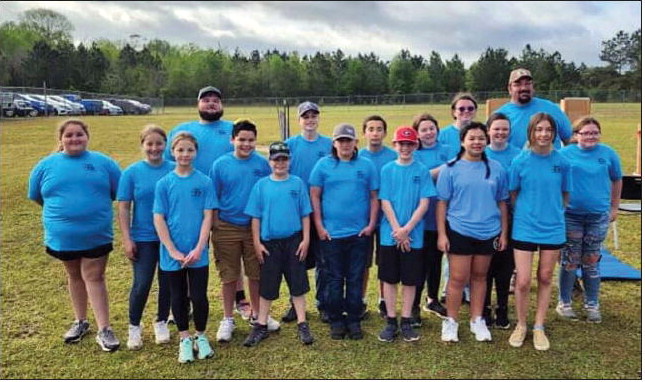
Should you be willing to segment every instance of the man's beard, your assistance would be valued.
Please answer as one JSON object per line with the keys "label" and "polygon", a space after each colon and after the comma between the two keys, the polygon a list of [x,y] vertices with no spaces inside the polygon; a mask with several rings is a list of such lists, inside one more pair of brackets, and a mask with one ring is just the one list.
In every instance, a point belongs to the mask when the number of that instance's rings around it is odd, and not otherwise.
{"label": "man's beard", "polygon": [[518,98],[518,102],[523,105],[529,103],[532,99],[532,95],[529,93],[521,93]]}
{"label": "man's beard", "polygon": [[203,111],[199,111],[200,118],[203,120],[211,122],[220,120],[220,119],[223,115],[223,110],[217,112]]}

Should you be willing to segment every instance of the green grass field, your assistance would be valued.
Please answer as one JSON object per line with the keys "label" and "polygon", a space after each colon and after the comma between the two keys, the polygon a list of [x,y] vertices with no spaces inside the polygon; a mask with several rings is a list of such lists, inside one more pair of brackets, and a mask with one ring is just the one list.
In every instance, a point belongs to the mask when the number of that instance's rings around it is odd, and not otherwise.
{"label": "green grass field", "polygon": [[[559,320],[553,309],[549,312],[547,330],[553,346],[549,352],[535,351],[529,338],[521,349],[512,348],[506,343],[511,331],[493,330],[493,343],[477,343],[468,331],[466,306],[461,311],[460,343],[447,345],[440,341],[441,320],[423,311],[422,339],[416,343],[381,344],[376,338],[383,324],[375,312],[377,297],[376,271],[372,268],[369,293],[371,316],[363,325],[367,337],[360,341],[331,341],[327,326],[321,323],[312,307],[313,293],[308,294],[309,317],[316,343],[306,348],[297,341],[295,324],[284,324],[280,333],[272,335],[257,348],[244,348],[241,344],[251,328],[238,317],[233,342],[225,345],[214,343],[216,358],[187,365],[177,364],[177,331],[172,327],[172,344],[155,346],[152,329],[156,301],[154,285],[144,317],[144,348],[136,352],[126,350],[128,318],[128,293],[131,282],[131,268],[122,251],[119,232],[115,223],[115,250],[111,255],[107,272],[112,325],[123,344],[121,350],[111,354],[100,351],[93,338],[96,329],[92,316],[93,333],[77,345],[64,345],[61,337],[73,318],[63,265],[44,253],[42,241],[41,208],[26,198],[28,174],[38,161],[56,147],[55,128],[62,117],[32,119],[0,120],[1,142],[0,159],[1,271],[0,378],[7,379],[388,379],[640,379],[642,366],[641,282],[603,282],[601,292],[603,323],[599,325]],[[195,108],[166,108],[165,113],[146,116],[84,117],[90,126],[90,148],[111,155],[124,168],[141,157],[138,145],[138,133],[146,123],[157,123],[168,131],[179,122],[197,118]],[[622,158],[623,170],[627,175],[636,169],[636,128],[641,119],[641,104],[594,104],[591,111],[603,124],[603,141],[616,149]],[[407,105],[403,106],[324,107],[321,116],[321,133],[330,134],[335,124],[348,121],[358,127],[366,115],[379,114],[385,117],[392,131],[397,125],[410,124],[414,114],[426,111],[436,116],[443,127],[451,122],[447,105]],[[641,270],[641,216],[621,214],[619,218],[620,249],[612,252],[622,260]],[[268,107],[226,108],[225,118],[249,117],[259,125],[259,144],[264,146],[279,138],[276,110]],[[209,287],[210,313],[207,333],[213,340],[222,314],[219,279],[212,265]],[[278,319],[287,306],[287,289],[283,286],[280,299],[274,303],[273,316]],[[296,111],[292,107],[291,132],[297,134]],[[581,303],[579,297],[574,306],[580,311]],[[554,287],[552,308],[557,300]],[[605,245],[614,250],[609,238]],[[536,303],[533,291],[531,307]]]}

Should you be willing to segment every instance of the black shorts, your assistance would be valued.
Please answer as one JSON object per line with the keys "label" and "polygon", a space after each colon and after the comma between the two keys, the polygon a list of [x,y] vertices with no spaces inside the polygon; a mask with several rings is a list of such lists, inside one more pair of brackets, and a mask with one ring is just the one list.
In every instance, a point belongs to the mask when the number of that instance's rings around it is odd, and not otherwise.
{"label": "black shorts", "polygon": [[447,225],[447,232],[449,243],[449,249],[448,253],[454,255],[491,255],[495,252],[497,245],[497,239],[498,235],[492,237],[488,239],[482,240],[463,235],[453,230]]}
{"label": "black shorts", "polygon": [[299,260],[296,254],[299,245],[302,240],[302,233],[297,233],[287,238],[264,241],[262,243],[269,252],[269,256],[264,256],[264,263],[260,267],[260,296],[267,300],[276,300],[279,296],[279,291],[282,278],[282,274],[285,277],[291,296],[299,296],[305,294],[310,290],[307,272],[306,263]]}
{"label": "black shorts", "polygon": [[378,265],[380,248],[380,234],[378,226],[372,234],[368,241],[368,249],[366,255],[366,268],[370,268],[374,263]]}
{"label": "black shorts", "polygon": [[307,270],[312,269],[316,267],[316,258],[318,257],[318,253],[320,246],[320,240],[318,236],[317,231],[313,222],[313,216],[311,219],[312,223],[310,227],[310,242],[307,256],[305,260],[306,268]]}
{"label": "black shorts", "polygon": [[380,246],[380,250],[378,268],[378,279],[389,284],[396,284],[400,283],[407,286],[415,286],[424,282],[425,278],[423,263],[424,265],[423,251],[420,249],[412,249],[411,252],[403,252],[395,246]]}
{"label": "black shorts", "polygon": [[64,261],[71,261],[76,260],[82,258],[92,258],[90,259],[99,258],[108,255],[113,249],[112,243],[108,243],[91,249],[86,250],[72,251],[58,251],[54,250],[49,247],[46,247],[46,253],[57,259]]}
{"label": "black shorts", "polygon": [[514,249],[533,252],[539,250],[537,249],[544,250],[558,250],[564,247],[565,243],[559,244],[542,244],[513,240],[512,243]]}

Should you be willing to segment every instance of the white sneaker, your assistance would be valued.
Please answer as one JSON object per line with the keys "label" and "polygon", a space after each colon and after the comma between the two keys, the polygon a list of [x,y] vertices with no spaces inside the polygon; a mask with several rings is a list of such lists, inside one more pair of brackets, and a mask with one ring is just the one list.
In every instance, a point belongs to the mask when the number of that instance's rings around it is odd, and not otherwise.
{"label": "white sneaker", "polygon": [[128,337],[127,346],[129,350],[138,350],[142,348],[143,344],[141,336],[142,332],[142,325],[136,326],[129,324]]}
{"label": "white sneaker", "polygon": [[459,324],[454,319],[449,317],[449,318],[443,320],[442,327],[441,340],[445,342],[459,342],[458,335],[458,328]]}
{"label": "white sneaker", "polygon": [[[280,330],[281,326],[281,324],[270,316],[268,316],[267,323],[267,331],[270,332],[275,332]],[[249,324],[253,327],[257,321],[257,318],[255,318],[251,316],[249,320]]]}
{"label": "white sneaker", "polygon": [[557,314],[562,317],[570,320],[577,321],[577,316],[570,303],[568,304],[564,303],[561,301],[559,301],[555,309]]}
{"label": "white sneaker", "polygon": [[232,338],[233,330],[234,332],[236,326],[233,317],[225,318],[219,322],[220,324],[216,336],[217,342],[230,342]]}
{"label": "white sneaker", "polygon": [[488,329],[484,319],[480,316],[475,319],[475,321],[470,323],[470,331],[475,334],[476,340],[481,342],[486,341],[492,341],[491,333]]}
{"label": "white sneaker", "polygon": [[158,321],[154,323],[155,341],[156,344],[164,344],[170,342],[170,333],[168,327],[167,321]]}

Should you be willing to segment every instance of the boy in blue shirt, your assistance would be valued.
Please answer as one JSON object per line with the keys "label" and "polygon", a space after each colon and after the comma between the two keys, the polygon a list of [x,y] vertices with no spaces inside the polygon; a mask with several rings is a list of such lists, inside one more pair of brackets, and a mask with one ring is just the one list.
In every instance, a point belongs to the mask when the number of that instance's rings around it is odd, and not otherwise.
{"label": "boy in blue shirt", "polygon": [[[389,147],[383,145],[383,141],[387,133],[387,123],[381,116],[375,115],[370,115],[363,122],[363,132],[367,145],[363,149],[359,150],[359,156],[364,157],[371,160],[374,164],[379,174],[383,166],[397,158],[397,153]],[[367,305],[365,298],[369,277],[369,269],[372,265],[374,255],[376,252],[376,263],[378,263],[379,241],[379,227],[377,224],[372,240],[369,240],[369,246],[367,256],[366,268],[364,277],[363,298],[363,303],[364,311],[362,316],[364,319],[367,315]],[[379,311],[382,317],[386,317],[386,312],[385,303],[383,297],[383,285],[379,281]],[[382,214],[380,213],[377,221],[380,221]]]}
{"label": "boy in blue shirt", "polygon": [[243,344],[248,347],[256,345],[268,336],[267,320],[272,301],[278,298],[282,275],[287,281],[298,322],[298,336],[303,344],[308,345],[314,342],[305,315],[305,295],[309,290],[309,285],[305,261],[310,239],[310,220],[309,215],[312,211],[307,188],[299,177],[289,174],[290,154],[288,147],[282,142],[273,142],[269,148],[269,161],[272,171],[270,176],[260,179],[253,188],[244,213],[252,217],[252,229],[255,252],[260,264],[260,300],[258,318],[251,332]]}
{"label": "boy in blue shirt", "polygon": [[391,342],[395,339],[398,329],[396,313],[397,286],[399,282],[403,285],[403,296],[401,318],[401,334],[405,342],[416,341],[420,338],[418,334],[412,327],[412,307],[417,285],[424,281],[423,237],[423,218],[428,206],[429,198],[437,195],[427,167],[414,159],[413,153],[418,146],[417,132],[410,126],[402,126],[397,129],[393,140],[398,156],[397,160],[386,164],[381,171],[381,184],[379,196],[384,214],[381,224],[379,267],[378,277],[383,283],[383,289],[387,311],[387,324],[378,337],[380,341]]}
{"label": "boy in blue shirt", "polygon": [[[257,132],[255,124],[249,120],[242,119],[235,122],[231,140],[235,151],[223,155],[213,163],[209,176],[212,180],[219,200],[219,213],[215,215],[212,236],[215,258],[222,285],[222,295],[224,315],[217,334],[217,341],[222,342],[230,342],[235,326],[233,315],[237,281],[241,272],[241,263],[244,262],[244,271],[248,280],[252,310],[256,316],[259,309],[259,288],[260,268],[255,253],[251,231],[251,218],[243,212],[255,182],[271,173],[266,159],[255,152]],[[279,323],[270,318],[269,331],[279,330]],[[250,322],[255,321],[252,316]]]}

